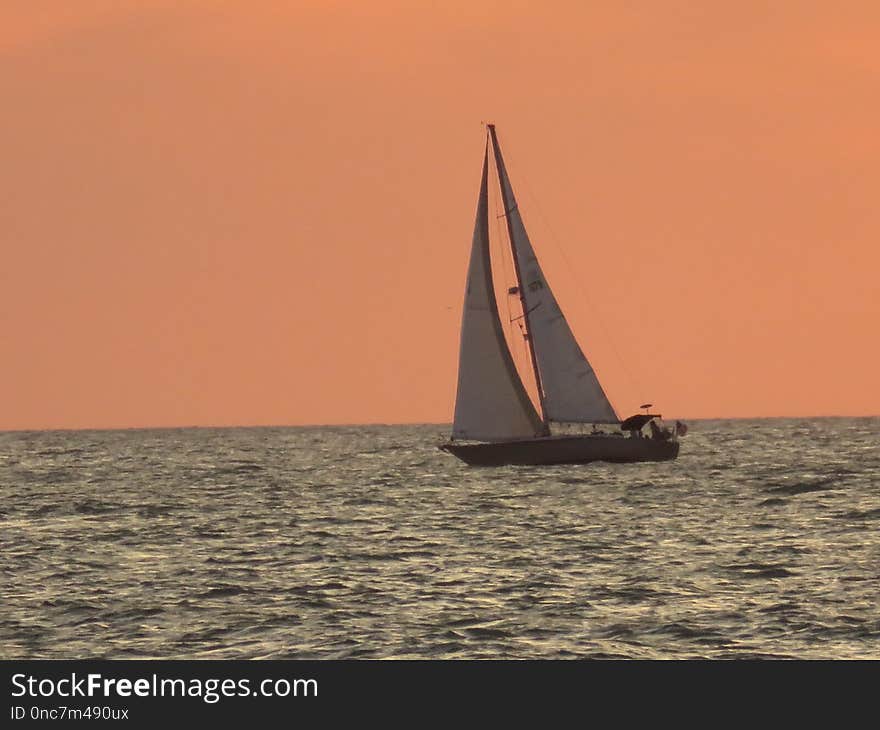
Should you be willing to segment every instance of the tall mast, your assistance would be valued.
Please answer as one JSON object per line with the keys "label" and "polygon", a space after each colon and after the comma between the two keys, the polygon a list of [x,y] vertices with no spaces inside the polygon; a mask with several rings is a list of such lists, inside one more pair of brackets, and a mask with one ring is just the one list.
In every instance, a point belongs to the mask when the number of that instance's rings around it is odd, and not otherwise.
{"label": "tall mast", "polygon": [[545,432],[544,422],[527,392],[512,357],[498,311],[489,245],[488,200],[488,173],[489,163],[487,138],[470,256],[462,317],[458,380],[452,438],[472,439],[492,442],[532,438]]}
{"label": "tall mast", "polygon": [[[528,308],[525,298],[523,287],[523,280],[514,242],[514,235],[511,222],[510,214],[516,206],[512,206],[507,194],[506,187],[502,182],[500,186],[505,218],[517,282],[517,290],[523,310],[524,334],[535,379],[541,410],[541,415],[545,431],[549,433],[545,404],[545,396],[532,339]],[[507,175],[497,138],[494,124],[487,125],[491,137],[497,171],[500,178]]]}

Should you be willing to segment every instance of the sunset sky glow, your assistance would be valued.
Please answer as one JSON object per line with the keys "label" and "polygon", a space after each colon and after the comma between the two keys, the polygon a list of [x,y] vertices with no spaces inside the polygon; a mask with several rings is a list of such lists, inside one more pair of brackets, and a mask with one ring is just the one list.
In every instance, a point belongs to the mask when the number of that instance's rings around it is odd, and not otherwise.
{"label": "sunset sky glow", "polygon": [[4,4],[0,26],[0,233],[4,265],[0,271],[0,429],[360,423],[449,422],[454,402],[461,309],[487,121],[495,122],[529,233],[560,303],[618,412],[625,417],[647,400],[672,418],[880,415],[877,330],[880,319],[880,43],[880,5],[875,2],[473,2],[194,0],[14,0]]}

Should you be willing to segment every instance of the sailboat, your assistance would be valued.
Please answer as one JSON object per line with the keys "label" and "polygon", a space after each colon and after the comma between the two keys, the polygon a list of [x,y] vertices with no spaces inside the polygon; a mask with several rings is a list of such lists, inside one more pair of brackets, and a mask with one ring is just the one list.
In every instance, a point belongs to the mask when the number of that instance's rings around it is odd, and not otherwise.
{"label": "sailboat", "polygon": [[[489,124],[462,317],[457,390],[451,439],[439,447],[469,464],[491,466],[514,464],[525,465],[658,461],[675,459],[679,452],[678,432],[658,425],[659,415],[647,410],[621,421],[571,330],[542,271],[526,231],[503,160],[494,125]],[[493,153],[516,280],[507,295],[519,298],[522,313],[519,319],[529,357],[538,403],[534,403],[516,366],[504,332],[495,291],[489,245],[488,190],[490,148]],[[593,424],[591,433],[554,433],[550,424]],[[609,432],[597,427],[610,424],[618,428]],[[650,423],[651,433],[646,437],[641,430]]]}

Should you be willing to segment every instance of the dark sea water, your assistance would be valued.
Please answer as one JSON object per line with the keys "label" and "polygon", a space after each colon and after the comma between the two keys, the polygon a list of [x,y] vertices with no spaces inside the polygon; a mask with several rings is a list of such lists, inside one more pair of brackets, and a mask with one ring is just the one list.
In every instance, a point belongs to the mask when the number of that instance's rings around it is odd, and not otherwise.
{"label": "dark sea water", "polygon": [[880,658],[880,418],[693,422],[677,461],[658,464],[472,468],[437,450],[441,426],[209,429],[0,433],[0,658],[848,658]]}

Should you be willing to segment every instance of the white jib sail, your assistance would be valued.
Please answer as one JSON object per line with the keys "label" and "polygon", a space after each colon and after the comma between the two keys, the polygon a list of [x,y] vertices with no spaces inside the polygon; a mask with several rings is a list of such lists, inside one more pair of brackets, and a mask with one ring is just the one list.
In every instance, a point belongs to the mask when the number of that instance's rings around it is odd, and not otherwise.
{"label": "white jib sail", "polygon": [[619,419],[603,390],[594,371],[577,342],[541,270],[519,212],[511,184],[504,165],[494,128],[490,127],[496,162],[512,244],[522,279],[520,283],[524,307],[528,315],[528,327],[542,385],[544,414],[547,421],[593,423],[618,423]]}
{"label": "white jib sail", "polygon": [[453,430],[453,438],[487,441],[497,441],[533,437],[544,431],[544,426],[524,388],[511,357],[500,322],[494,290],[489,249],[488,210],[488,146],[484,162],[462,319],[458,381]]}

